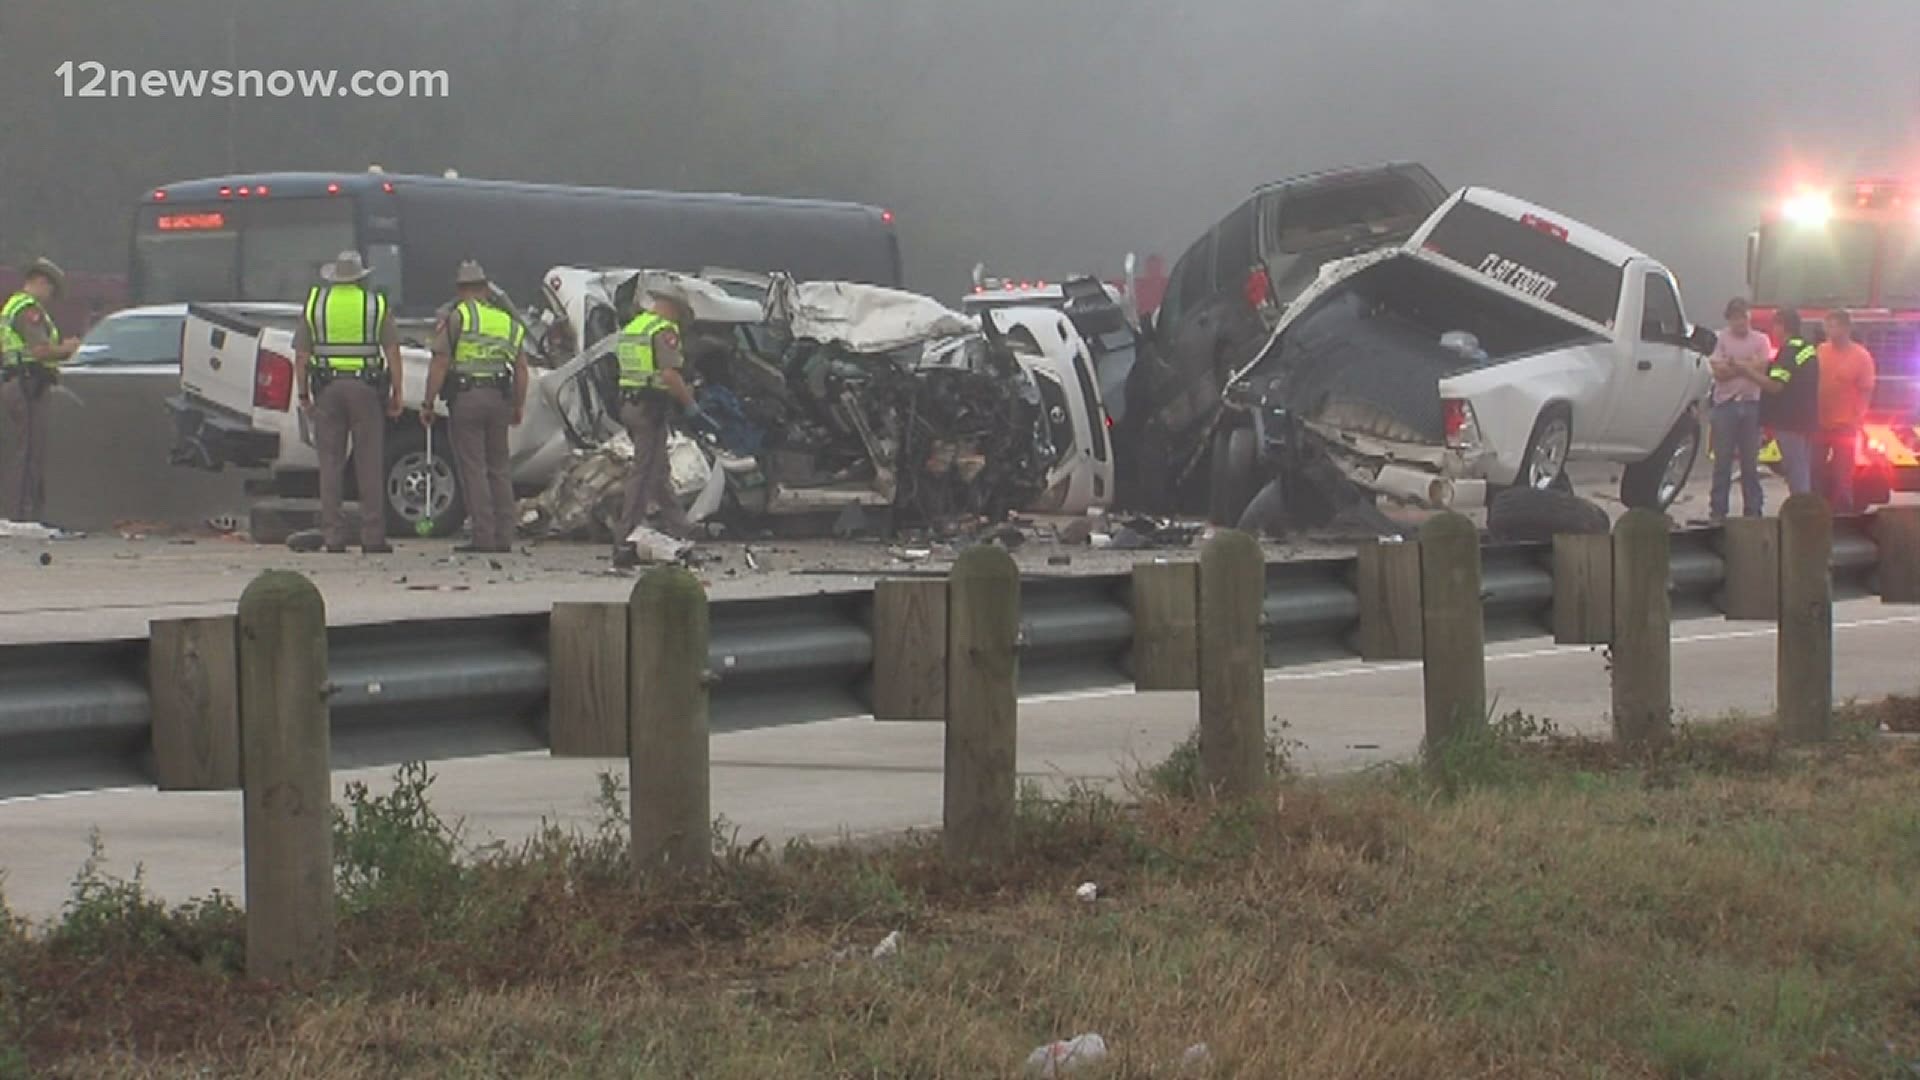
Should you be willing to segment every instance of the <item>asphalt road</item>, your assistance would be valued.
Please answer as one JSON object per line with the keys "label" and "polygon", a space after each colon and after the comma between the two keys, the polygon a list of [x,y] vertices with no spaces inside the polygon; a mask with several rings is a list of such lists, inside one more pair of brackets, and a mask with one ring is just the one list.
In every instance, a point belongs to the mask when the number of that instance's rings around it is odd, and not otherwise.
{"label": "asphalt road", "polygon": [[[741,839],[856,836],[936,825],[940,816],[942,731],[938,724],[898,724],[854,718],[714,737],[713,809],[738,828]],[[0,888],[15,912],[40,920],[57,914],[97,828],[112,872],[130,876],[137,865],[154,894],[176,901],[217,888],[237,896],[242,889],[240,800],[237,794],[160,794],[143,789],[0,801]],[[1301,745],[1295,760],[1309,771],[1349,770],[1407,758],[1417,751],[1422,726],[1420,665],[1341,662],[1269,673],[1268,710]],[[1139,695],[1116,688],[1026,701],[1021,711],[1020,769],[1028,778],[1056,784],[1071,780],[1118,781],[1144,762],[1157,761],[1193,728],[1196,698],[1189,694]],[[538,753],[435,765],[434,805],[447,817],[464,821],[470,843],[526,838],[547,821],[592,828],[598,772],[625,770],[618,761],[553,761]],[[1771,626],[1713,619],[1682,622],[1674,628],[1675,703],[1683,718],[1766,713],[1772,709],[1775,641]],[[1606,731],[1610,695],[1603,656],[1595,649],[1536,641],[1501,645],[1489,653],[1488,680],[1500,711],[1523,710],[1572,731]],[[1919,690],[1920,612],[1858,599],[1836,608],[1838,695],[1868,698]],[[381,788],[391,772],[375,770],[337,775]]]}

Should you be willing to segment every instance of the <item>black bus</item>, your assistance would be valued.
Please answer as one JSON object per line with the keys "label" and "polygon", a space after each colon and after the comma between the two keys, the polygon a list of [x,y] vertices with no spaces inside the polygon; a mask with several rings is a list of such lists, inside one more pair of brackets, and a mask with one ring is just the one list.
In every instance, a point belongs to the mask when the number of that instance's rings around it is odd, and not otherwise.
{"label": "black bus", "polygon": [[426,316],[451,295],[456,267],[463,258],[480,260],[496,283],[522,304],[537,301],[543,273],[555,265],[644,267],[695,272],[711,267],[791,274],[799,280],[842,280],[899,287],[903,271],[891,212],[854,203],[735,195],[638,191],[366,172],[256,174],[183,181],[147,192],[135,214],[129,280],[132,304],[192,301],[300,301],[318,277],[319,267],[345,249],[359,250],[401,316]]}

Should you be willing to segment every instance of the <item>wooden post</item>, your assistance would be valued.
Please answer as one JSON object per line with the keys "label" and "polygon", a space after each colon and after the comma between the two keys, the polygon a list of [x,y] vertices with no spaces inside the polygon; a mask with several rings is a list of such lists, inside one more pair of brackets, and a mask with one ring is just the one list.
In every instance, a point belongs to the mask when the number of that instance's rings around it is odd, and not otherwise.
{"label": "wooden post", "polygon": [[1664,741],[1671,732],[1671,671],[1670,540],[1665,517],[1650,510],[1630,510],[1616,525],[1614,537],[1614,629],[1612,645],[1612,701],[1615,738],[1624,744],[1645,745]]}
{"label": "wooden post", "polygon": [[228,791],[241,789],[237,624],[235,616],[153,621],[150,625],[149,688],[152,739],[157,786],[163,791]]}
{"label": "wooden post", "polygon": [[874,663],[872,711],[876,721],[939,721],[945,718],[946,690],[947,583],[939,580],[882,580],[875,585],[873,624]]}
{"label": "wooden post", "polygon": [[1017,783],[1017,644],[1019,633],[1020,580],[1018,568],[1005,550],[988,544],[967,549],[956,562],[949,578],[943,824],[943,839],[948,858],[959,861],[1003,858],[1013,850]]}
{"label": "wooden post", "polygon": [[1830,566],[1834,520],[1824,499],[1807,493],[1790,498],[1782,510],[1780,522],[1780,619],[1777,643],[1777,705],[1780,733],[1791,742],[1823,741],[1831,735],[1833,712],[1833,613]]}
{"label": "wooden post", "polygon": [[1138,563],[1132,571],[1131,600],[1133,631],[1131,663],[1136,691],[1190,691],[1199,689],[1198,633],[1199,567],[1190,562]]}
{"label": "wooden post", "polygon": [[632,591],[629,607],[628,741],[633,868],[637,878],[661,871],[679,874],[701,873],[710,868],[712,852],[708,718],[709,696],[709,613],[706,595],[696,576],[679,567],[658,567],[643,574]]}
{"label": "wooden post", "polygon": [[1257,795],[1268,783],[1265,746],[1265,652],[1261,618],[1265,595],[1265,559],[1257,540],[1242,531],[1226,530],[1218,534],[1204,547],[1200,563],[1199,692],[1201,780],[1205,789],[1217,797],[1233,799]]}
{"label": "wooden post", "polygon": [[1779,615],[1779,523],[1775,518],[1729,518],[1724,524],[1722,554],[1725,566],[1725,582],[1720,601],[1721,610],[1729,620],[1776,620]]}
{"label": "wooden post", "polygon": [[1607,644],[1611,641],[1613,574],[1612,536],[1608,535],[1567,534],[1554,536],[1553,564],[1554,594],[1552,618],[1556,644]]}
{"label": "wooden post", "polygon": [[1878,582],[1883,603],[1920,603],[1920,506],[1881,507],[1871,516],[1872,536],[1878,548]]}
{"label": "wooden post", "polygon": [[553,605],[549,631],[549,743],[554,757],[618,758],[627,756],[628,732],[628,604],[560,602]]}
{"label": "wooden post", "polygon": [[1376,540],[1363,542],[1356,552],[1356,588],[1359,604],[1358,650],[1363,660],[1376,661],[1421,659],[1423,651],[1420,550],[1416,543],[1383,543]]}
{"label": "wooden post", "polygon": [[1450,512],[1431,517],[1422,527],[1420,543],[1421,559],[1425,748],[1430,755],[1456,736],[1484,727],[1486,718],[1485,641],[1480,542],[1476,526],[1462,515]]}
{"label": "wooden post", "polygon": [[272,571],[257,577],[242,594],[238,614],[239,709],[242,752],[246,959],[249,978],[293,982],[324,977],[331,971],[336,947],[331,825],[330,754],[325,603],[308,579],[292,572]]}

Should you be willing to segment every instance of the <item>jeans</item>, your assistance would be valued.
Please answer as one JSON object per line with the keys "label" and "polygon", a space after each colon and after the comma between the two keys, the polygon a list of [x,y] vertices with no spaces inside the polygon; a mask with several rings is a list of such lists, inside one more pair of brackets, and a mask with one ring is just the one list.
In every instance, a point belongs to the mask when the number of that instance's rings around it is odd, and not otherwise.
{"label": "jeans", "polygon": [[1854,484],[1859,433],[1856,429],[1828,429],[1821,435],[1824,447],[1826,471],[1823,476],[1826,494],[1833,513],[1839,515],[1855,513]]}
{"label": "jeans", "polygon": [[1814,447],[1814,437],[1810,433],[1781,430],[1776,430],[1775,437],[1781,453],[1782,469],[1789,487],[1790,494],[1798,495],[1812,493],[1812,471]]}
{"label": "jeans", "polygon": [[1750,517],[1762,517],[1764,497],[1758,467],[1758,455],[1760,443],[1759,403],[1752,401],[1728,401],[1713,405],[1711,412],[1712,453],[1714,458],[1709,511],[1716,517],[1725,517],[1729,511],[1732,475],[1737,458],[1741,471],[1743,513]]}

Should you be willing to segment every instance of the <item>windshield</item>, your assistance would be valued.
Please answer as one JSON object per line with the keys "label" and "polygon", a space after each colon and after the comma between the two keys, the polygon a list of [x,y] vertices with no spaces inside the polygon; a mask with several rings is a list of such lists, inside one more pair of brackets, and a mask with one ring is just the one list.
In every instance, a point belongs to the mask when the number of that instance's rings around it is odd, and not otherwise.
{"label": "windshield", "polygon": [[1755,302],[1767,306],[1792,305],[1824,306],[1835,305],[1865,306],[1870,305],[1876,244],[1876,227],[1870,223],[1835,221],[1822,226],[1802,226],[1784,222],[1767,225],[1762,231],[1754,280]]}
{"label": "windshield", "polygon": [[1920,308],[1920,226],[1904,226],[1888,232],[1887,241],[1887,254],[1883,280],[1883,306],[1898,308]]}
{"label": "windshield", "polygon": [[1288,194],[1269,225],[1272,253],[1295,254],[1399,233],[1408,233],[1431,213],[1436,202],[1411,177],[1391,174],[1361,182]]}
{"label": "windshield", "polygon": [[160,315],[113,316],[99,324],[86,335],[75,357],[75,363],[83,365],[119,365],[175,363],[179,360],[184,317]]}
{"label": "windshield", "polygon": [[301,301],[318,278],[319,268],[342,251],[356,247],[353,200],[346,198],[291,198],[244,204],[222,203],[209,206],[146,207],[142,210],[134,242],[134,278],[138,285],[137,304],[189,301]]}

